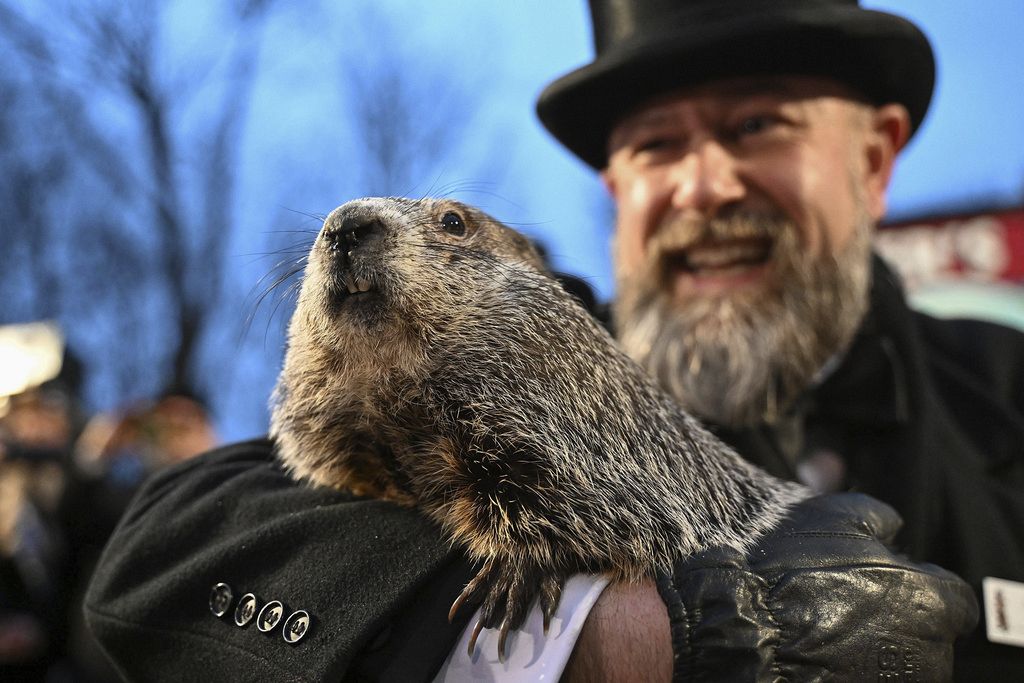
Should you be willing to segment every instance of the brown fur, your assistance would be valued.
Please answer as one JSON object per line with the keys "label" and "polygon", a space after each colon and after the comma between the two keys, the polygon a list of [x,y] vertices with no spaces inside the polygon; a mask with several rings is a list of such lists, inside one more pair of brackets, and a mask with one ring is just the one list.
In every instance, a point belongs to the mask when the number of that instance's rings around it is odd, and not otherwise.
{"label": "brown fur", "polygon": [[[289,329],[289,347],[273,403],[272,431],[281,460],[300,479],[420,507],[484,566],[459,601],[483,599],[483,626],[518,627],[538,593],[546,616],[556,607],[563,578],[580,571],[608,572],[620,580],[635,580],[669,568],[678,559],[714,543],[743,549],[778,522],[790,504],[807,494],[801,487],[775,480],[741,459],[675,405],[546,272],[538,256],[521,235],[473,208],[447,200],[364,199],[344,205],[329,216],[311,251],[299,302]],[[371,286],[366,294],[348,294],[360,281]]]}

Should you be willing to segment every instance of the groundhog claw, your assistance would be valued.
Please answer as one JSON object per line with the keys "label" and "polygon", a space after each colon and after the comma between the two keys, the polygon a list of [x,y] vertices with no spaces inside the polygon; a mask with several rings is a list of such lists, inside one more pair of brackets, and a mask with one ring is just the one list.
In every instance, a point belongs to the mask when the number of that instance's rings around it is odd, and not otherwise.
{"label": "groundhog claw", "polygon": [[467,585],[453,603],[448,614],[448,620],[450,624],[453,621],[456,614],[466,601],[471,592],[472,583]]}
{"label": "groundhog claw", "polygon": [[510,628],[509,619],[506,617],[502,622],[500,628],[498,646],[497,646],[499,662],[504,664],[506,660],[506,641]]}
{"label": "groundhog claw", "polygon": [[470,582],[465,587],[453,603],[449,611],[448,616],[449,624],[453,621],[456,614],[461,607],[468,602],[473,600],[482,592],[481,587],[491,573],[494,566],[494,561],[492,560],[487,562]]}
{"label": "groundhog claw", "polygon": [[492,559],[487,562],[461,592],[454,602],[449,612],[449,621],[453,620],[456,613],[466,604],[480,602],[480,618],[475,624],[468,643],[468,654],[473,656],[479,635],[483,628],[498,628],[497,654],[500,662],[506,662],[509,632],[521,627],[527,616],[532,603],[536,597],[543,616],[544,631],[546,635],[561,596],[563,578],[547,575],[537,566],[520,566],[514,563],[502,562]]}
{"label": "groundhog claw", "polygon": [[483,621],[478,619],[474,626],[468,645],[468,654],[471,658],[474,655],[476,643],[479,636],[483,628]]}
{"label": "groundhog claw", "polygon": [[546,577],[541,581],[540,590],[539,601],[543,616],[543,630],[545,637],[549,630],[551,621],[560,601],[562,589],[562,580],[554,577]]}

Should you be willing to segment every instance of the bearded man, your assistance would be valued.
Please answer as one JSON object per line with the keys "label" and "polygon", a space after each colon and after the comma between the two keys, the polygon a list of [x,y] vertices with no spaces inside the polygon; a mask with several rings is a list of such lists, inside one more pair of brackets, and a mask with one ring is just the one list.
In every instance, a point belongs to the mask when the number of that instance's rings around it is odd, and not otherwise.
{"label": "bearded man", "polygon": [[[928,40],[911,22],[844,2],[766,4],[755,2],[606,2],[592,1],[597,59],[551,84],[538,101],[538,115],[556,138],[598,171],[615,199],[616,330],[624,348],[685,406],[710,424],[743,455],[779,476],[802,480],[820,491],[859,489],[893,505],[906,521],[897,541],[915,559],[935,562],[965,577],[982,599],[982,582],[994,579],[1024,588],[1024,395],[1021,389],[1024,339],[1017,331],[975,321],[939,321],[908,310],[895,274],[871,252],[871,232],[885,214],[888,185],[898,153],[923,122],[933,90],[934,64]],[[957,653],[958,679],[975,681],[1024,677],[1024,651],[983,623]],[[989,613],[1000,609],[992,598],[982,604]]]}
{"label": "bearded man", "polygon": [[[621,342],[663,385],[745,456],[776,475],[803,480],[823,492],[855,487],[890,502],[907,520],[903,531],[893,509],[869,498],[827,494],[798,507],[784,532],[769,536],[747,557],[713,548],[646,583],[610,585],[598,576],[570,578],[550,632],[543,636],[539,614],[533,616],[502,663],[485,631],[473,656],[466,654],[468,614],[449,627],[443,617],[474,569],[417,513],[374,501],[294,486],[276,465],[267,441],[239,444],[202,457],[150,481],[113,538],[86,599],[89,623],[124,673],[150,679],[279,677],[300,680],[529,680],[562,676],[569,680],[947,680],[953,672],[953,640],[976,623],[976,608],[964,583],[924,561],[951,566],[979,590],[983,576],[1022,581],[1024,511],[1020,367],[1024,345],[1018,334],[981,323],[945,324],[908,311],[892,271],[870,253],[871,230],[885,212],[886,192],[897,153],[921,124],[931,96],[935,64],[927,41],[915,26],[893,15],[861,9],[851,0],[591,0],[597,59],[551,84],[538,101],[538,115],[555,137],[601,174],[617,205],[615,256],[619,293],[613,309]],[[1018,649],[988,643],[979,629],[955,662],[962,680],[1024,676]],[[232,610],[262,606],[284,612],[301,607],[309,633],[300,644],[232,624]],[[895,539],[918,563],[893,554],[884,544]]]}
{"label": "bearded man", "polygon": [[612,129],[608,164],[601,174],[616,200],[618,216],[615,244],[617,295],[613,309],[622,346],[688,409],[713,424],[736,428],[784,422],[794,402],[847,348],[867,313],[872,230],[884,209],[884,192],[896,150],[906,141],[907,113],[899,104],[876,108],[861,102],[857,93],[831,80],[816,77],[776,76],[734,79],[689,89],[641,107]]}

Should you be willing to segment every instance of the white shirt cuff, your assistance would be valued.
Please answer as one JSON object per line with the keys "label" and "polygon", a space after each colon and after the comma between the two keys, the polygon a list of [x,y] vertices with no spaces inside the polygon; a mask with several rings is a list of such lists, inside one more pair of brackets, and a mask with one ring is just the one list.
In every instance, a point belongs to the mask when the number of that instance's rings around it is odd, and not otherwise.
{"label": "white shirt cuff", "polygon": [[534,603],[521,630],[510,632],[507,641],[508,657],[504,663],[499,662],[497,650],[498,629],[486,629],[480,632],[472,658],[468,653],[468,644],[474,626],[479,617],[479,612],[471,618],[435,679],[435,683],[453,683],[461,681],[492,681],[496,683],[514,683],[540,681],[558,681],[570,657],[589,612],[609,582],[608,577],[591,575],[574,575],[567,580],[547,635],[543,634],[543,616],[538,604]]}

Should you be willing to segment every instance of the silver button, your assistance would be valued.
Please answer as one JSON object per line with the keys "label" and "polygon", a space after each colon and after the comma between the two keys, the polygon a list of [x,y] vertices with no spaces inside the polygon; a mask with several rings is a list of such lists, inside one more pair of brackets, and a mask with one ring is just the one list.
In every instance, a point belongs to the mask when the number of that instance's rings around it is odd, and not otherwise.
{"label": "silver button", "polygon": [[262,632],[267,633],[274,629],[282,619],[284,607],[280,601],[274,600],[266,604],[260,611],[257,620],[257,628]]}
{"label": "silver button", "polygon": [[219,618],[224,616],[229,610],[233,599],[233,594],[231,588],[225,583],[221,582],[214,585],[211,590],[209,597],[209,606],[212,613]]}
{"label": "silver button", "polygon": [[256,614],[258,602],[257,597],[252,593],[248,593],[241,597],[234,613],[234,621],[237,626],[242,627],[246,626],[252,621]]}
{"label": "silver button", "polygon": [[285,641],[290,644],[296,644],[306,635],[309,629],[311,621],[310,615],[304,610],[299,610],[292,613],[284,622],[282,635]]}

